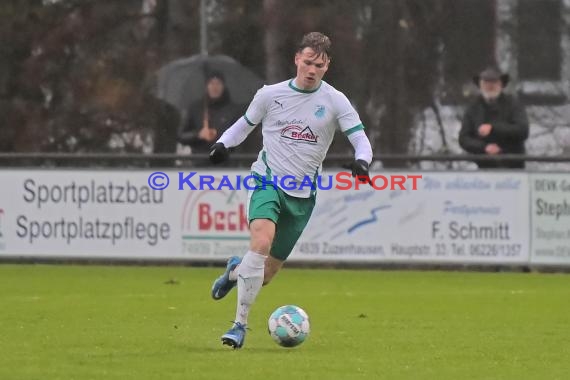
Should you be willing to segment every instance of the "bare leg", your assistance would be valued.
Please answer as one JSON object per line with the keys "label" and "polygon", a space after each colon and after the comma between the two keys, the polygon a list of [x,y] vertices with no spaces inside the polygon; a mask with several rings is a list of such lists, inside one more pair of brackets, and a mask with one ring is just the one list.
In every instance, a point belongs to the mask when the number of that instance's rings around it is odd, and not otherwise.
{"label": "bare leg", "polygon": [[270,283],[272,279],[282,267],[284,262],[275,258],[269,255],[266,259],[265,263],[264,278],[263,285],[266,285]]}

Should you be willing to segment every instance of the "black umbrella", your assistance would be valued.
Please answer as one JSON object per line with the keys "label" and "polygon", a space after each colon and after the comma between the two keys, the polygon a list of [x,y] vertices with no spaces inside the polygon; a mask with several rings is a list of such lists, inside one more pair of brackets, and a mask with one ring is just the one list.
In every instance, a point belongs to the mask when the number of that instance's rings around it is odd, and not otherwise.
{"label": "black umbrella", "polygon": [[205,79],[209,72],[216,71],[224,74],[227,88],[230,94],[231,100],[235,103],[244,105],[250,102],[258,89],[262,87],[264,83],[262,79],[231,57],[224,55],[194,55],[188,58],[180,59],[171,62],[157,71],[157,96],[176,107],[184,114],[190,104],[203,97],[205,89]]}

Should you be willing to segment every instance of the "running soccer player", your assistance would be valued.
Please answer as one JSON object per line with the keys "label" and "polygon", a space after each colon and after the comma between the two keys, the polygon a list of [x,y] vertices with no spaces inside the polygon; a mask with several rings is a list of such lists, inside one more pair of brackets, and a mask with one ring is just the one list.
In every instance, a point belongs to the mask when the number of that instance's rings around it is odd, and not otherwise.
{"label": "running soccer player", "polygon": [[264,181],[293,175],[298,183],[302,183],[305,177],[316,179],[322,169],[322,165],[337,128],[344,132],[355,150],[355,159],[351,166],[352,175],[363,181],[369,181],[369,165],[372,160],[372,149],[359,116],[345,95],[321,79],[329,68],[331,40],[322,33],[312,32],[304,36],[294,57],[297,73],[295,78],[272,85],[266,85],[257,91],[244,116],[234,123],[217,141],[210,149],[210,159],[215,165],[229,158],[228,148],[235,147],[243,142],[256,125],[262,123],[263,147],[251,168],[257,184],[256,190],[250,190],[247,209],[250,233],[249,251],[241,258],[234,256],[228,260],[225,272],[215,280],[211,290],[212,297],[216,300],[223,298],[237,283],[237,308],[235,320],[229,331],[221,337],[223,343],[236,349],[243,347],[249,312],[262,286],[268,284],[280,269],[290,254],[308,222],[315,204],[315,186],[280,186],[279,181],[274,185],[263,186]]}

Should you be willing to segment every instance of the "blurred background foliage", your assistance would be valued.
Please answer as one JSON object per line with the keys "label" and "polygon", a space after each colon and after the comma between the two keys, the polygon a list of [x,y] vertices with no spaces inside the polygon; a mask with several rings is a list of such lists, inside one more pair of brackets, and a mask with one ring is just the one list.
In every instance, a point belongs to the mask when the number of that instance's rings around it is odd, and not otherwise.
{"label": "blurred background foliage", "polygon": [[[173,60],[201,53],[200,21],[207,25],[207,51],[211,54],[227,54],[253,70],[269,84],[285,80],[295,75],[293,60],[295,45],[304,33],[315,30],[328,34],[333,42],[332,64],[325,79],[347,95],[360,113],[376,153],[403,153],[448,152],[452,150],[441,113],[444,106],[465,103],[475,89],[468,86],[473,75],[485,65],[499,60],[507,66],[512,58],[496,52],[497,34],[514,26],[498,22],[497,15],[506,7],[527,4],[530,13],[539,14],[542,8],[561,12],[562,0],[501,0],[460,0],[223,0],[132,0],[110,1],[72,0],[3,0],[0,6],[0,123],[0,152],[176,152],[176,130],[181,122],[178,110],[152,96],[156,69]],[[434,129],[441,139],[430,149],[414,140],[419,119],[425,121],[425,110],[432,112]],[[560,26],[554,48],[563,46],[568,24],[554,23]],[[345,139],[336,139],[331,151],[341,153],[351,150]],[[559,50],[558,65],[549,71],[563,73],[564,58],[569,49]],[[565,97],[547,101],[567,104]],[[528,21],[519,11],[516,20]],[[548,3],[552,6],[540,6],[537,12],[536,3]],[[533,26],[540,27],[539,16]],[[545,63],[554,57],[546,55]]]}

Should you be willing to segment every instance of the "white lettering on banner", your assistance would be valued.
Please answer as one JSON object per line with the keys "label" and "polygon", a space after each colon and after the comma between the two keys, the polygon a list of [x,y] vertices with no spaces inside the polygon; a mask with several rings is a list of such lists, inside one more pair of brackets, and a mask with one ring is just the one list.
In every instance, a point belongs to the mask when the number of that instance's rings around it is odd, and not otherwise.
{"label": "white lettering on banner", "polygon": [[536,264],[563,265],[570,265],[570,174],[564,173],[547,173],[543,174],[530,174],[531,194],[531,263]]}

